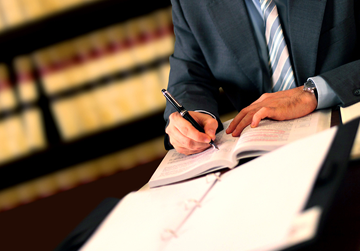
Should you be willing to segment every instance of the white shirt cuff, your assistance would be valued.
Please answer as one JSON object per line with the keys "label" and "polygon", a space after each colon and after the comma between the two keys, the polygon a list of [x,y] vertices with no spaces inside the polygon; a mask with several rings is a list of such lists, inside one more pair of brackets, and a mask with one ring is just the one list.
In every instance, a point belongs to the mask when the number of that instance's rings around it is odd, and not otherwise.
{"label": "white shirt cuff", "polygon": [[211,113],[207,111],[203,110],[193,110],[196,112],[204,113],[209,115],[213,117],[215,119],[217,118]]}
{"label": "white shirt cuff", "polygon": [[337,95],[333,90],[322,77],[318,76],[316,76],[308,79],[308,80],[312,80],[316,86],[317,91],[318,95],[318,102],[317,109],[329,108],[330,107],[340,104],[341,102]]}

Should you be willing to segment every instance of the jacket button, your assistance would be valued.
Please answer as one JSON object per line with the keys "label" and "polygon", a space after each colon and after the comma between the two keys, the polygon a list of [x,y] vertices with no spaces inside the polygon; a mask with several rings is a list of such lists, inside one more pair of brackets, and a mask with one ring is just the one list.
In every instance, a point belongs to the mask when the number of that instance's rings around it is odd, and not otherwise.
{"label": "jacket button", "polygon": [[360,87],[359,89],[355,89],[353,92],[354,95],[356,96],[360,96]]}

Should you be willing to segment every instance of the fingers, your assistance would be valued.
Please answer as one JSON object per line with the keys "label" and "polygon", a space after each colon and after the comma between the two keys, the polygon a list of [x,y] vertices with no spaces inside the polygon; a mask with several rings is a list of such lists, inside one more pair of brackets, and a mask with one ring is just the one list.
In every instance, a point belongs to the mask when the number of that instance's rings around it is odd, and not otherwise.
{"label": "fingers", "polygon": [[248,113],[242,118],[242,119],[236,126],[235,128],[232,132],[232,136],[236,137],[240,136],[241,133],[245,127],[249,125],[252,121],[253,113],[254,115],[253,111]]}
{"label": "fingers", "polygon": [[203,126],[206,133],[202,133],[195,129],[191,124],[191,123],[184,119],[179,113],[175,112],[176,113],[171,114],[169,118],[170,122],[166,129],[166,133],[169,134],[170,142],[178,152],[188,155],[200,152],[210,147],[209,143],[211,139],[215,139],[215,134],[217,127],[217,121],[210,116],[205,114],[191,113],[191,116],[202,126]]}
{"label": "fingers", "polygon": [[213,140],[215,140],[216,136],[215,136],[218,125],[218,124],[217,120],[213,119],[208,119],[210,120],[206,120],[204,124],[204,130],[207,135]]}
{"label": "fingers", "polygon": [[229,134],[233,132],[236,128],[237,126],[242,120],[246,114],[247,112],[246,108],[244,108],[244,109],[240,111],[240,113],[236,116],[235,117],[230,124],[226,130],[226,133]]}
{"label": "fingers", "polygon": [[197,142],[189,138],[182,134],[178,131],[175,130],[172,134],[169,134],[170,142],[178,152],[184,154],[188,155],[196,153],[201,152],[210,147],[209,143]]}
{"label": "fingers", "polygon": [[263,94],[260,98],[247,107],[240,111],[240,112],[234,119],[226,130],[227,134],[232,133],[233,136],[239,136],[244,128],[251,123],[251,127],[257,127],[262,119],[269,118],[276,120],[285,120],[297,118],[304,116],[315,110],[317,104],[316,99],[311,93],[304,92],[301,86],[289,90]]}
{"label": "fingers", "polygon": [[267,93],[263,93],[258,99],[242,110],[240,112],[234,119],[231,123],[226,131],[229,135],[231,132],[233,136],[239,136],[244,128],[250,124],[252,119],[252,115],[256,113],[258,109],[260,109],[263,102],[270,98],[271,98],[272,94]]}
{"label": "fingers", "polygon": [[251,125],[252,128],[257,127],[262,119],[267,118],[271,118],[273,117],[275,112],[275,108],[267,107],[263,107],[260,109],[253,115]]}

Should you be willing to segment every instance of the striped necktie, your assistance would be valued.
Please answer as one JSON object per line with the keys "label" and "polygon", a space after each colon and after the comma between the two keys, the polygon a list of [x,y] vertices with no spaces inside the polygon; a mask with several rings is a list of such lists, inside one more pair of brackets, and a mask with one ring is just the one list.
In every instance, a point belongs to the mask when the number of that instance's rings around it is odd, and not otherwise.
{"label": "striped necktie", "polygon": [[295,87],[295,82],[288,51],[286,43],[281,26],[277,8],[273,0],[259,0],[261,5],[261,9],[264,16],[263,16],[265,24],[265,34],[269,55],[269,67],[271,75],[272,81],[272,88],[273,92],[285,90],[290,89]]}

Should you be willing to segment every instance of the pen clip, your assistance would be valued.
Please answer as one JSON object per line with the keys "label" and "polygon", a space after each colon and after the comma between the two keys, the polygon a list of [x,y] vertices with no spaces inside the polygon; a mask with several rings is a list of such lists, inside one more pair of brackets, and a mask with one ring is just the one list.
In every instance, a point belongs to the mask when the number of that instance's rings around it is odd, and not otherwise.
{"label": "pen clip", "polygon": [[187,111],[171,94],[164,89],[162,89],[162,92],[165,97],[178,111],[183,116]]}

